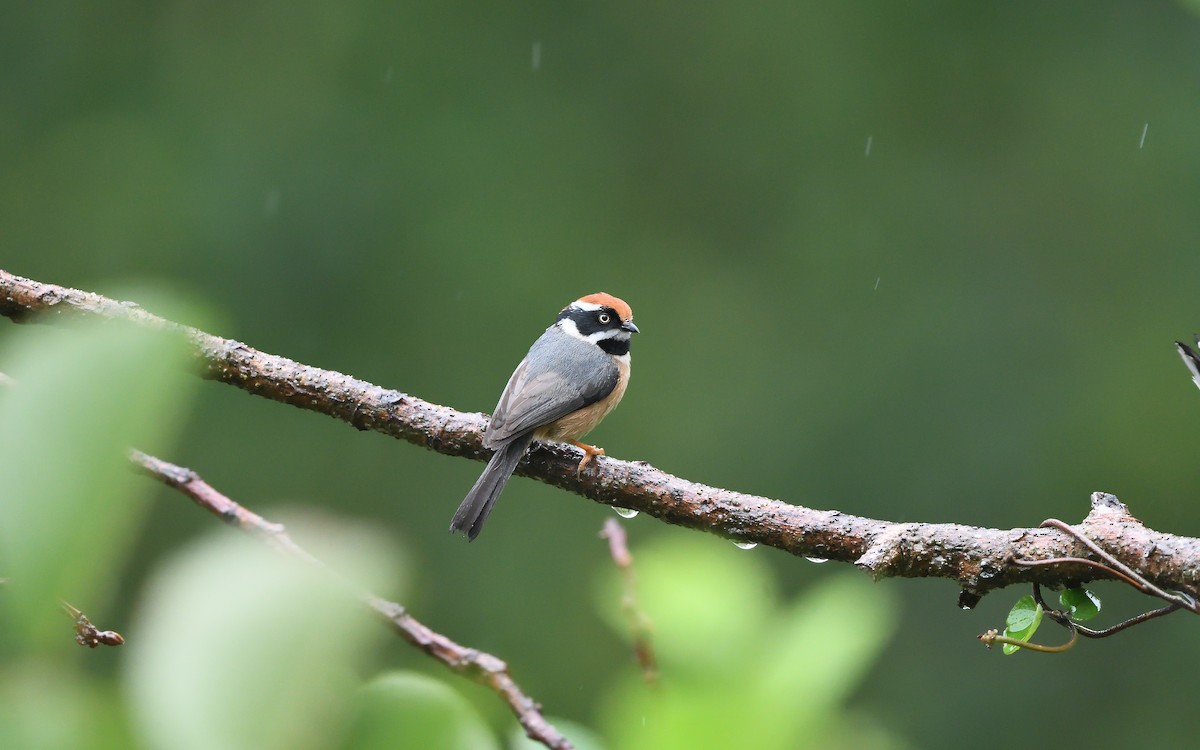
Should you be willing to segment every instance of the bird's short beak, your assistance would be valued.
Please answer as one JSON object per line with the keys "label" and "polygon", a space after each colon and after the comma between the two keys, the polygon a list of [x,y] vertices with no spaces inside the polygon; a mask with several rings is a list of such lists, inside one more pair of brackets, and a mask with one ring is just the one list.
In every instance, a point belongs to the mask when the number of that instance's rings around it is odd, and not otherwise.
{"label": "bird's short beak", "polygon": [[621,327],[622,329],[627,331],[631,333],[638,333],[639,331],[638,327],[631,321],[623,321]]}

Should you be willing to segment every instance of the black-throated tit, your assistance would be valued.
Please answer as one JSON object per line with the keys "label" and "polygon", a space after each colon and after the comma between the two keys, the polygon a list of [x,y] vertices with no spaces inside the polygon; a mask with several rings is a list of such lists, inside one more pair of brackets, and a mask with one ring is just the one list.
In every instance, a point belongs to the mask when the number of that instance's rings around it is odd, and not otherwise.
{"label": "black-throated tit", "polygon": [[622,398],[630,378],[630,336],[637,331],[629,304],[605,292],[582,297],[562,310],[555,323],[537,339],[509,379],[483,435],[483,447],[496,450],[488,464],[455,513],[450,531],[462,531],[473,541],[526,450],[534,439],[567,441],[585,451],[577,471],[581,471],[594,455],[603,455],[603,449],[577,441],[598,425]]}

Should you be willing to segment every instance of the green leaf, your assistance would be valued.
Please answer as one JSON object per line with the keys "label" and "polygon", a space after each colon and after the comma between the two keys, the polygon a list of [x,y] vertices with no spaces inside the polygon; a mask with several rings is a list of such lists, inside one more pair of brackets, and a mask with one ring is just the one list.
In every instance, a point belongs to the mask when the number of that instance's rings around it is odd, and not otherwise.
{"label": "green leaf", "polygon": [[[898,606],[891,592],[862,576],[843,573],[824,577],[788,608],[779,611],[756,644],[758,648],[747,648],[748,654],[757,654],[758,661],[746,688],[754,709],[741,728],[743,737],[761,736],[762,741],[746,745],[761,747],[796,747],[797,738],[811,736],[827,723],[867,673],[893,635],[890,623]],[[821,690],[811,690],[813,674],[822,674]],[[794,696],[804,694],[806,699],[798,704]]]}
{"label": "green leaf", "polygon": [[1009,613],[1006,620],[1007,630],[1012,631],[1018,631],[1028,628],[1040,615],[1040,608],[1031,595],[1024,595],[1014,604]]}
{"label": "green leaf", "polygon": [[1060,603],[1069,610],[1071,617],[1078,621],[1085,621],[1094,618],[1099,612],[1101,608],[1101,601],[1093,592],[1084,588],[1067,588],[1060,595]]}
{"label": "green leaf", "polygon": [[[129,665],[126,680],[134,712],[149,746],[194,750],[221,748],[232,750],[304,750],[330,747],[349,714],[356,680],[352,666],[386,632],[344,583],[337,582],[328,572],[280,553],[270,545],[230,530],[223,530],[182,551],[160,569],[147,588],[140,617],[126,634]],[[365,533],[349,533],[326,519],[307,536],[322,539],[321,559],[345,579],[370,589],[381,590],[378,572],[394,569],[376,540]],[[289,529],[294,538],[305,540],[302,527]]]}
{"label": "green leaf", "polygon": [[15,383],[0,387],[0,501],[4,519],[0,527],[0,569],[9,580],[1,605],[9,642],[21,643],[24,655],[41,650],[75,649],[68,620],[57,601],[61,597],[103,624],[106,595],[123,576],[121,562],[132,545],[149,494],[157,489],[154,482],[132,472],[125,452],[134,445],[149,451],[163,450],[177,429],[196,378],[187,372],[189,359],[182,339],[113,322],[79,321],[69,324],[6,329],[4,346],[0,351],[0,370],[12,376]]}
{"label": "green leaf", "polygon": [[439,680],[415,673],[396,672],[377,677],[358,692],[356,716],[343,750],[389,750],[393,748],[453,748],[465,750],[497,750],[498,744],[489,731],[487,725],[473,707],[456,692]]}
{"label": "green leaf", "polygon": [[[566,719],[548,715],[547,720],[567,738],[576,750],[605,750],[606,745],[594,730]],[[511,750],[545,750],[545,745],[529,738],[519,724],[514,724],[509,734],[507,747]]]}
{"label": "green leaf", "polygon": [[[775,602],[775,589],[764,557],[737,549],[732,544],[718,545],[706,537],[691,535],[671,538],[634,551],[638,602],[652,623],[656,655],[661,662],[691,667],[700,663],[736,666],[744,662],[744,643],[753,641],[761,631]],[[606,586],[601,587],[600,610],[615,632],[626,638],[630,632],[628,621],[620,609],[623,583],[614,566],[608,566]]]}
{"label": "green leaf", "polygon": [[[1014,605],[1007,616],[1005,629],[1003,635],[1009,638],[1026,642],[1030,640],[1041,623],[1044,612],[1040,604],[1036,603],[1032,595],[1027,595],[1020,598]],[[1009,644],[1003,644],[1002,650],[1004,654],[1010,655],[1019,650],[1020,646]]]}
{"label": "green leaf", "polygon": [[[735,644],[724,645],[709,623],[687,619],[682,612],[673,618],[654,619],[654,648],[670,649],[671,661],[661,685],[647,686],[631,663],[624,684],[610,694],[599,714],[610,746],[624,750],[677,750],[714,747],[752,747],[764,750],[780,750],[811,746],[863,678],[890,638],[897,609],[892,594],[861,576],[828,575],[785,607],[776,606],[773,596],[754,603],[755,628]],[[684,601],[695,590],[708,588],[679,570],[707,570],[726,560],[738,568],[760,558],[702,538],[689,559],[671,560],[660,556],[664,549],[679,550],[677,543],[650,546],[636,555],[640,583],[644,581],[642,561],[672,562],[655,573],[654,590],[666,600]],[[749,601],[746,592],[731,588],[717,591],[730,607]],[[720,647],[736,648],[737,659],[715,659],[707,652]],[[765,573],[744,579],[745,588],[770,582]]]}

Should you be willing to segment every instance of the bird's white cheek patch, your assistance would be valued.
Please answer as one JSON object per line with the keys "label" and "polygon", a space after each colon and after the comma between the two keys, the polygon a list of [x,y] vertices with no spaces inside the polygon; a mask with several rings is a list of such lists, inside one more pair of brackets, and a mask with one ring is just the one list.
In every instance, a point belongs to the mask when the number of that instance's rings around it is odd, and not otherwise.
{"label": "bird's white cheek patch", "polygon": [[557,323],[563,331],[575,338],[585,341],[589,341],[589,339],[580,332],[575,321],[569,318],[564,318]]}

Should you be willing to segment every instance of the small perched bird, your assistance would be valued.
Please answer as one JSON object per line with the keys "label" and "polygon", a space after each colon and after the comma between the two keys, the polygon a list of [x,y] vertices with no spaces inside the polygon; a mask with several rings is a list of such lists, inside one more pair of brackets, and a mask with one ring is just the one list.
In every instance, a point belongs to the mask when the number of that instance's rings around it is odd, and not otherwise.
{"label": "small perched bird", "polygon": [[630,335],[638,332],[629,304],[605,292],[582,297],[562,310],[555,322],[535,341],[508,381],[483,436],[483,446],[496,452],[455,513],[450,530],[465,532],[470,540],[474,540],[525,451],[534,439],[566,441],[585,451],[576,471],[581,471],[594,456],[604,454],[603,449],[577,441],[598,425],[622,398],[630,378]]}
{"label": "small perched bird", "polygon": [[[1186,344],[1176,340],[1176,348],[1184,363],[1188,368],[1197,387],[1200,387],[1200,355]],[[1197,344],[1200,345],[1200,334],[1197,337]]]}

